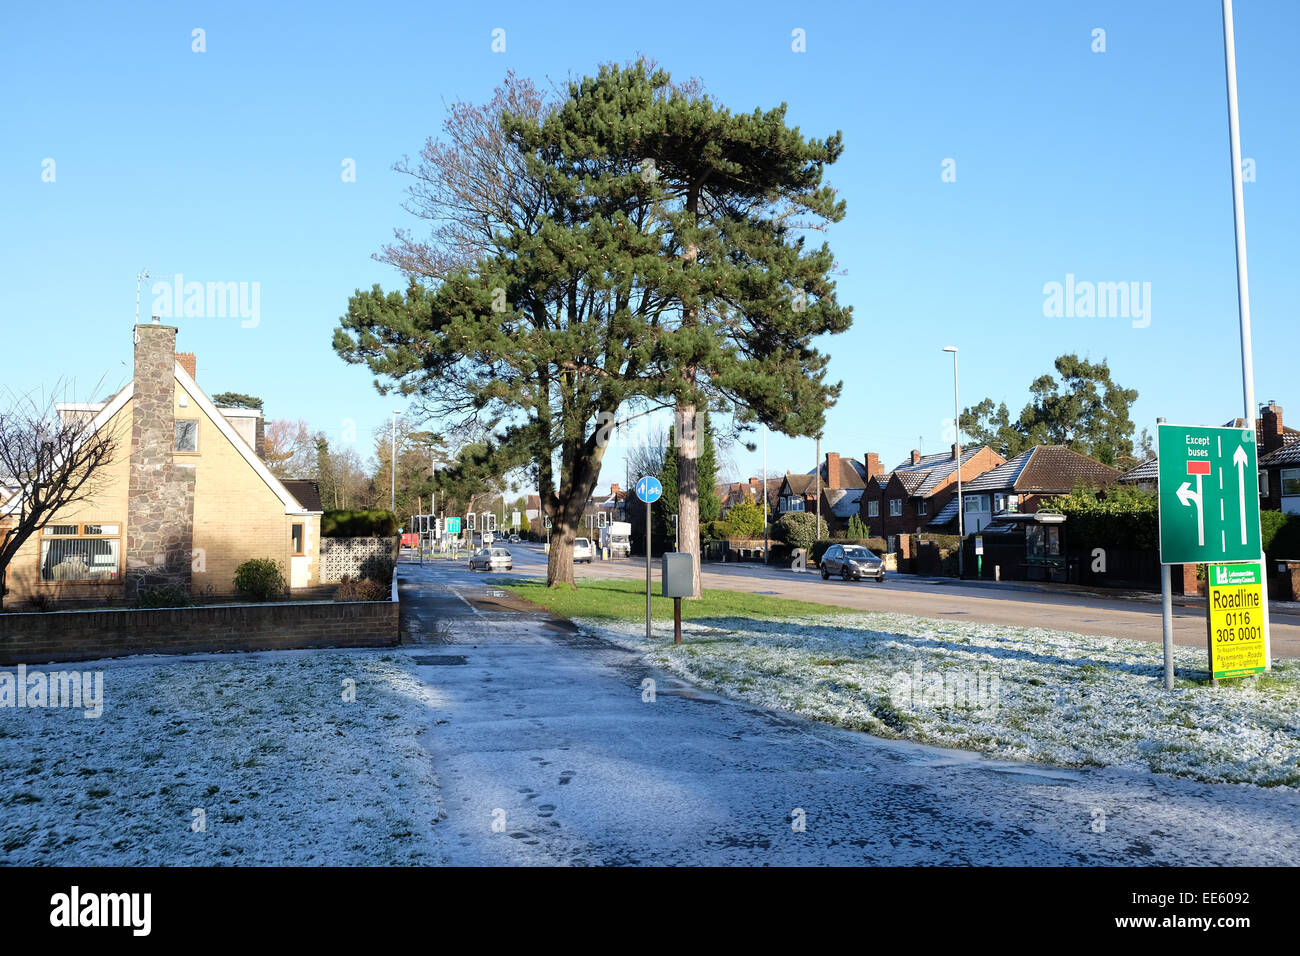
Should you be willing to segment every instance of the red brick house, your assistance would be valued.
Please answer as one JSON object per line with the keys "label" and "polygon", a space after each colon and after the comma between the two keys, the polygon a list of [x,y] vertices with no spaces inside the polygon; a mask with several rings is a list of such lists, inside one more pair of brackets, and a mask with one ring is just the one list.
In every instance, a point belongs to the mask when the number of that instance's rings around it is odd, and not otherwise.
{"label": "red brick house", "polygon": [[780,490],[784,479],[776,478],[769,478],[765,481],[757,477],[750,477],[747,482],[724,483],[716,487],[716,492],[721,503],[720,517],[725,518],[731,507],[747,499],[751,500],[761,508],[763,502],[762,497],[765,490],[768,498],[768,514],[774,520],[776,516]]}
{"label": "red brick house", "polygon": [[[955,443],[948,452],[922,456],[919,450],[913,450],[909,459],[889,472],[873,476],[863,492],[858,513],[874,538],[916,533],[926,529],[936,530],[956,519],[955,491],[958,476],[957,447]],[[961,481],[967,482],[1002,464],[1005,460],[986,445],[962,449],[960,467]]]}
{"label": "red brick house", "polygon": [[881,471],[878,455],[867,453],[865,464],[829,451],[818,468],[805,474],[786,473],[779,486],[777,494],[777,517],[792,512],[817,512],[818,474],[821,488],[821,516],[830,531],[844,530],[851,516],[858,512],[868,480]]}

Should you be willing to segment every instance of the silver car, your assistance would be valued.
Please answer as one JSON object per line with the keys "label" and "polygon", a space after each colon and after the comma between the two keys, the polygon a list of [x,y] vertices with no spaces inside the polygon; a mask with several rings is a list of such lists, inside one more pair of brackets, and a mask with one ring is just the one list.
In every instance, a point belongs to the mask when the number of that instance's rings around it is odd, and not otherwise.
{"label": "silver car", "polygon": [[492,548],[480,548],[469,560],[469,567],[471,571],[481,569],[487,571],[509,571],[513,569],[512,554],[505,548],[494,547]]}
{"label": "silver car", "polygon": [[820,563],[822,580],[828,579],[833,574],[839,574],[845,581],[872,578],[878,583],[883,582],[885,575],[884,559],[866,547],[849,545],[832,545],[823,555]]}

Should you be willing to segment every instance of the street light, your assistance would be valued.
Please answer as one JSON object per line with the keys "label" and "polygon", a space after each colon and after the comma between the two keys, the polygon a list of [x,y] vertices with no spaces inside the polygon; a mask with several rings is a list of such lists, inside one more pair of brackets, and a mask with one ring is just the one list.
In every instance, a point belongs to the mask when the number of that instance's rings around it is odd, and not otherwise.
{"label": "street light", "polygon": [[399,411],[394,409],[393,413],[391,439],[392,443],[392,450],[390,462],[391,478],[390,505],[390,510],[395,516],[395,491],[396,469],[396,424]]}
{"label": "street light", "polygon": [[958,379],[958,348],[954,346],[945,346],[942,351],[952,353],[953,359],[954,385],[954,419],[956,439],[957,501],[959,540],[958,558],[959,566],[959,579],[964,577],[964,502],[962,496],[960,422]]}

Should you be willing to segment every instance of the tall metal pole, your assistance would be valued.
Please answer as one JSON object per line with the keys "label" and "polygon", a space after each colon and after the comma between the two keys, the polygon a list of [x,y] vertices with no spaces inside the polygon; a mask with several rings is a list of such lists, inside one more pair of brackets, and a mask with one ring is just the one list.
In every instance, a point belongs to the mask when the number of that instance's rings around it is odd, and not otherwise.
{"label": "tall metal pole", "polygon": [[[1253,374],[1253,360],[1245,227],[1236,70],[1234,20],[1231,0],[1222,0],[1224,35],[1226,89],[1228,104],[1229,131],[1234,213],[1235,253],[1236,258],[1245,428],[1254,430],[1256,413]],[[1260,575],[1265,618],[1265,665],[1271,667],[1271,634],[1267,624],[1268,592],[1266,567],[1261,534]],[[1256,449],[1258,453],[1258,435]]]}
{"label": "tall metal pole", "polygon": [[764,525],[764,563],[769,564],[769,551],[770,551],[768,523],[768,497],[766,492],[767,486],[767,430],[764,424],[763,429],[763,475],[761,479],[762,486]]}
{"label": "tall metal pole", "polygon": [[960,429],[959,384],[958,359],[958,347],[949,346],[942,349],[946,352],[951,352],[953,357],[954,383],[954,420],[956,440],[957,504],[959,539],[958,559],[959,563],[959,579],[964,577],[964,501],[962,495],[962,476],[961,459],[962,453]]}
{"label": "tall metal pole", "polygon": [[391,439],[392,437],[392,449],[390,462],[391,478],[390,505],[390,510],[395,513],[395,489],[396,467],[396,422],[398,413],[395,409],[393,413]]}
{"label": "tall metal pole", "polygon": [[816,523],[813,538],[814,542],[820,538],[821,516],[821,484],[820,473],[821,467],[820,434],[816,439],[816,464],[815,468],[816,486]]}
{"label": "tall metal pole", "polygon": [[647,501],[645,509],[646,513],[646,537],[645,541],[646,549],[645,565],[646,585],[646,635],[647,643],[651,638],[651,512],[652,504]]}

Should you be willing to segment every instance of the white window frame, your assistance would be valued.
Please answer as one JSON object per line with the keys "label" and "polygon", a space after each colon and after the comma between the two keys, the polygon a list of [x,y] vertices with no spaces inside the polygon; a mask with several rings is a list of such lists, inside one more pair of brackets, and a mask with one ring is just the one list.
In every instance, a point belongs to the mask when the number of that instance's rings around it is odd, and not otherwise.
{"label": "white window frame", "polygon": [[898,517],[902,515],[902,505],[903,503],[901,498],[891,498],[888,503],[889,505],[889,516],[894,517]]}
{"label": "white window frame", "polygon": [[870,500],[868,503],[868,509],[867,513],[869,518],[879,517],[879,500]]}

